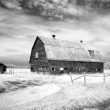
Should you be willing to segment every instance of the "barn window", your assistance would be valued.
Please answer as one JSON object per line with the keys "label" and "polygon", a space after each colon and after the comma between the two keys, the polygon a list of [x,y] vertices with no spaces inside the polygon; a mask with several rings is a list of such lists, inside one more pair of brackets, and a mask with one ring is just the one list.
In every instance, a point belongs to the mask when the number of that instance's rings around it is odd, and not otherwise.
{"label": "barn window", "polygon": [[52,67],[52,71],[55,71],[55,69],[56,68]]}
{"label": "barn window", "polygon": [[93,60],[95,57],[95,55],[93,50],[88,50],[91,57]]}
{"label": "barn window", "polygon": [[64,70],[65,70],[69,69],[65,67]]}
{"label": "barn window", "polygon": [[38,58],[38,53],[36,53],[35,58]]}

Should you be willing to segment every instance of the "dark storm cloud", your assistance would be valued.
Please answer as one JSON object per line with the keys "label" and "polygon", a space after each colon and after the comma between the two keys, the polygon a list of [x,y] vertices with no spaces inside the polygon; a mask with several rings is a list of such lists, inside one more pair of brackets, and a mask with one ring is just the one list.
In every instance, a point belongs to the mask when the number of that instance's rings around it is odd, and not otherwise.
{"label": "dark storm cloud", "polygon": [[76,1],[72,0],[36,0],[34,1],[25,1],[24,8],[27,7],[28,7],[28,9],[33,13],[34,11],[34,14],[44,16],[50,19],[55,18],[61,19],[74,17],[74,18],[78,16],[83,16],[86,11],[84,12],[85,11],[81,8],[74,5],[74,2]]}

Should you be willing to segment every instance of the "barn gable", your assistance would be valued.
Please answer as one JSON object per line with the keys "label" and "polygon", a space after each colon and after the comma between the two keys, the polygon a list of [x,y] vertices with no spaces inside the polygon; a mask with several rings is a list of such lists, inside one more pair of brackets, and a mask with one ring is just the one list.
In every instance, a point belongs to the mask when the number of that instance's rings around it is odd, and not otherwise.
{"label": "barn gable", "polygon": [[[38,38],[40,37],[37,37],[32,48],[30,59],[29,63],[34,64],[36,63],[36,65],[39,65],[40,62],[42,62],[46,61],[46,55],[44,46],[43,42]],[[44,64],[43,62],[42,64]]]}

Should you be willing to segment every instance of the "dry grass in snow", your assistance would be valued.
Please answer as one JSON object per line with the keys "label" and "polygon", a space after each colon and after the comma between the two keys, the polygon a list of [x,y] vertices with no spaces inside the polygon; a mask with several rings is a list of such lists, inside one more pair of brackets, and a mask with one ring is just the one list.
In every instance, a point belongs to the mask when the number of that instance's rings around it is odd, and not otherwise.
{"label": "dry grass in snow", "polygon": [[[29,70],[24,71],[26,70],[15,69],[13,74],[6,74],[0,75],[0,86],[1,88],[5,88],[5,90],[0,96],[0,110],[108,110],[110,109],[109,104],[110,106],[110,77],[106,77],[106,86],[104,89],[103,82],[103,74],[98,74],[100,73],[94,74],[86,74],[88,75],[86,78],[87,82],[87,86],[84,86],[84,77],[81,77],[81,78],[74,81],[73,80],[73,84],[71,83],[70,76],[66,74],[57,76],[53,75],[46,75],[33,73],[29,72]],[[71,76],[73,79],[78,77],[82,75],[75,74]],[[105,71],[106,75],[109,75],[110,71]]]}

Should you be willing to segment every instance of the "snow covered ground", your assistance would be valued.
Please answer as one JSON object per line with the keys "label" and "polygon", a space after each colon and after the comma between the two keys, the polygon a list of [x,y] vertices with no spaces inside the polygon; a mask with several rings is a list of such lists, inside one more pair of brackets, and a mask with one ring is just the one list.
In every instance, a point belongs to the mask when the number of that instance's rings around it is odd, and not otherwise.
{"label": "snow covered ground", "polygon": [[[108,110],[110,103],[109,98],[110,100],[110,76],[106,77],[105,80],[105,88],[103,84],[104,82],[104,75],[103,73],[91,74],[86,74],[86,80],[87,84],[85,87],[84,82],[84,77],[82,77],[78,79],[73,81],[73,85],[71,82],[70,75],[66,74],[62,75],[44,75],[41,73],[39,74],[35,73],[31,73],[29,69],[8,69],[6,73],[7,74],[0,74],[0,110],[56,110],[54,109],[61,110],[69,110],[75,108],[78,110],[86,110],[86,108],[88,108],[87,110],[89,110],[92,105],[93,110],[104,110],[106,108]],[[81,75],[77,74],[72,74],[72,79],[76,79],[76,78],[81,76],[82,74]],[[106,75],[110,75],[110,70],[106,70],[104,71]],[[104,109],[102,109],[104,105],[105,108]],[[104,104],[107,106],[105,107]],[[102,107],[101,109],[99,108]]]}

